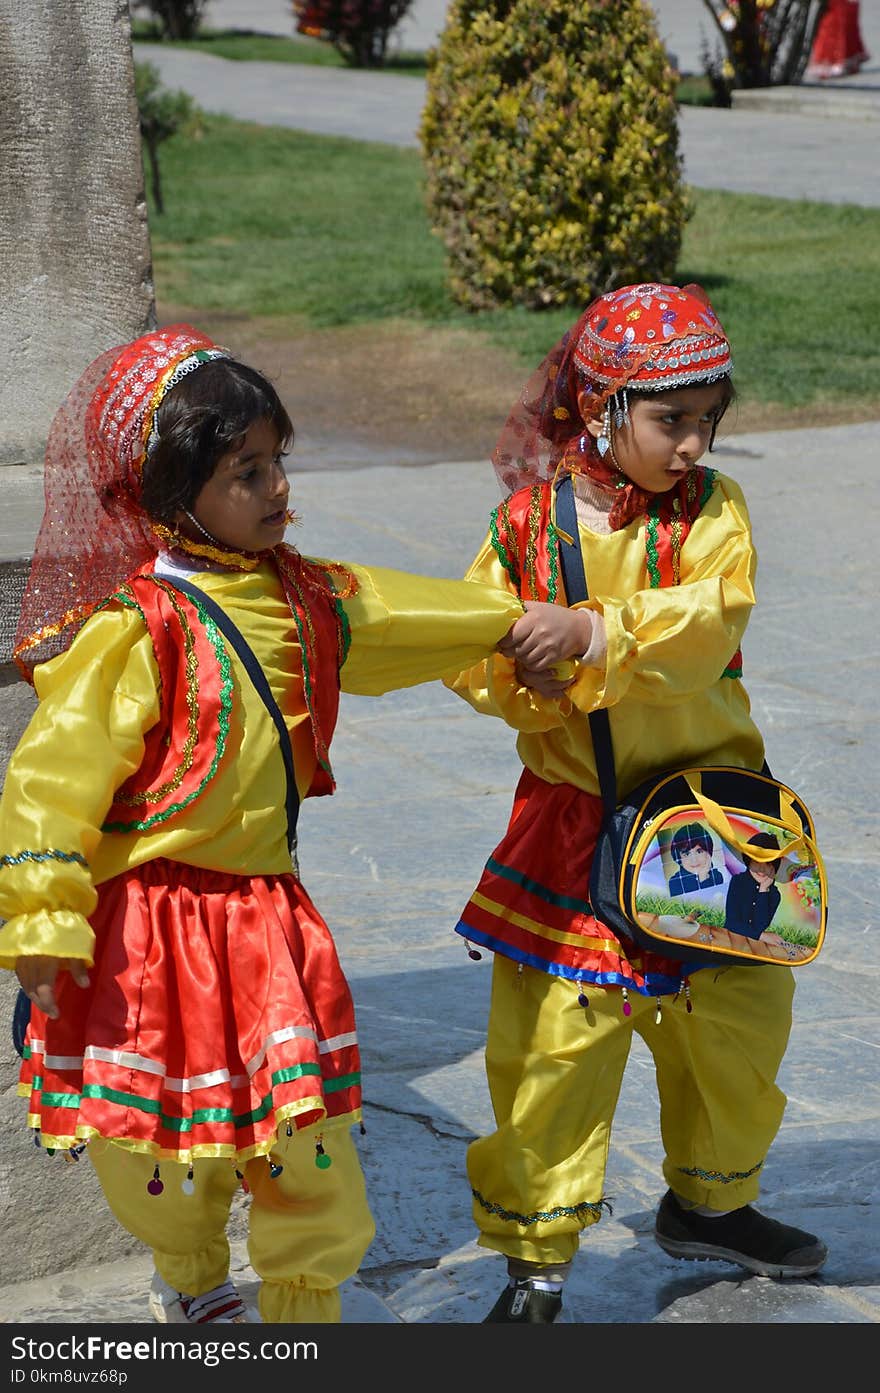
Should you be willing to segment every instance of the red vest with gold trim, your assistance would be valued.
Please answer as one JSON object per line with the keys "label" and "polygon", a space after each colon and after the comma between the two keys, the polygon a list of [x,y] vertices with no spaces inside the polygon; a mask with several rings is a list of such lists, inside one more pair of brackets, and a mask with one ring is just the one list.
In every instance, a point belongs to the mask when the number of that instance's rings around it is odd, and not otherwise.
{"label": "red vest with gold trim", "polygon": [[[101,830],[121,832],[148,829],[170,818],[197,798],[215,774],[227,747],[233,687],[230,660],[219,634],[213,643],[193,601],[154,574],[151,562],[124,585],[112,600],[140,611],[150,635],[160,680],[160,717],[146,734],[144,754],[139,768],[118,789]],[[335,787],[328,753],[339,709],[339,668],[346,652],[345,620],[337,592],[325,570],[289,549],[278,568],[300,639],[304,687],[318,763],[307,797],[332,793]]]}

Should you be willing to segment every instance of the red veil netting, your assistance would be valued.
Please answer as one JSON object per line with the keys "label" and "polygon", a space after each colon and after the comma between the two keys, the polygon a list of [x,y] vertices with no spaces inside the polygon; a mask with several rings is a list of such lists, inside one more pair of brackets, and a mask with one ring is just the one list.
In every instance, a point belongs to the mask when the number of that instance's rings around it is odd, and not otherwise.
{"label": "red veil netting", "polygon": [[139,503],[141,470],[145,451],[145,435],[164,390],[197,354],[229,356],[190,325],[179,324],[147,334],[130,344],[106,350],[87,367],[55,415],[48,435],[44,473],[44,509],[14,641],[13,658],[25,678],[32,682],[34,667],[66,649],[83,621],[126,578],[157,553],[160,543]]}

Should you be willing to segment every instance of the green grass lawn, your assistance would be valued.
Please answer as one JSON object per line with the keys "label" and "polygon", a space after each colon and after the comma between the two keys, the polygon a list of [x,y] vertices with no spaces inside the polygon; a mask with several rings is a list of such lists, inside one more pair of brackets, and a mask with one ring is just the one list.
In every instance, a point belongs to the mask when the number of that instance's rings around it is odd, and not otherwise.
{"label": "green grass lawn", "polygon": [[[197,38],[191,40],[169,41],[160,39],[158,25],[141,19],[132,23],[132,39],[140,43],[161,43],[167,46],[199,51],[234,61],[254,61],[288,63],[347,68],[344,58],[330,43],[295,35],[291,18],[291,37],[261,34],[247,31],[202,29]],[[391,50],[382,71],[424,77],[428,69],[424,53]]]}
{"label": "green grass lawn", "polygon": [[[514,308],[475,316],[454,305],[446,288],[443,248],[430,230],[422,193],[422,165],[418,151],[204,116],[200,140],[178,135],[160,147],[166,212],[160,216],[149,206],[157,293],[166,302],[198,309],[298,318],[315,327],[402,318],[430,324],[453,324],[486,334],[532,366],[558,338],[581,307],[537,313]],[[695,190],[695,213],[687,226],[676,281],[698,280],[705,286],[734,344],[737,384],[747,399],[794,408],[818,404],[864,406],[866,419],[880,410],[880,210]]]}

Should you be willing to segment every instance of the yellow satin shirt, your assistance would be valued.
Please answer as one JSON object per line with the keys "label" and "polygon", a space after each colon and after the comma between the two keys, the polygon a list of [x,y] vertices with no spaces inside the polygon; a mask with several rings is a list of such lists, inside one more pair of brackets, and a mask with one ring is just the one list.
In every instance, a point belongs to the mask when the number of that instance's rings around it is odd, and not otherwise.
{"label": "yellow satin shirt", "polygon": [[[750,701],[740,679],[721,676],[740,644],[753,603],[756,561],[747,507],[738,484],[719,473],[712,495],[691,528],[681,550],[679,586],[650,589],[643,522],[637,519],[614,533],[597,533],[578,523],[590,599],[580,606],[603,614],[608,652],[601,668],[575,664],[576,677],[563,700],[548,700],[517,685],[513,661],[492,653],[446,683],[480,712],[500,716],[518,732],[517,749],[524,766],[549,783],[568,782],[594,795],[599,792],[587,713],[600,707],[608,708],[619,790],[629,790],[649,776],[668,767],[710,763],[760,768],[764,757],[763,740],[750,715]],[[512,585],[488,535],[466,578],[495,587]]]}
{"label": "yellow satin shirt", "polygon": [[[235,654],[230,650],[235,690],[228,756],[198,798],[170,820],[146,831],[102,834],[101,826],[115,791],[141,763],[145,734],[159,718],[158,672],[149,635],[137,610],[114,606],[89,617],[67,652],[35,669],[35,688],[40,702],[10,761],[0,802],[0,919],[0,966],[13,969],[17,956],[41,954],[92,961],[93,935],[87,919],[96,904],[96,885],[158,856],[201,867],[244,874],[270,874],[291,871],[285,815],[285,777],[275,726]],[[356,594],[342,601],[352,638],[339,680],[343,691],[369,696],[449,676],[486,656],[522,612],[522,604],[502,586],[482,586],[345,563],[360,583]],[[206,571],[191,576],[230,615],[256,653],[291,733],[297,785],[302,798],[312,782],[316,762],[296,628],[273,567],[265,564],[252,572]],[[318,677],[336,682],[335,671]]]}

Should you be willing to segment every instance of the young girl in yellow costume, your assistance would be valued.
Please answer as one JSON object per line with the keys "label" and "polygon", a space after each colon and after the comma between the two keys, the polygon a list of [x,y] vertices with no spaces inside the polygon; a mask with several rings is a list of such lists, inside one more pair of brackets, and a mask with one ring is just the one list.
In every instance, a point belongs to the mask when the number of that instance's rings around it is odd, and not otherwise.
{"label": "young girl in yellow costume", "polygon": [[[86,1149],[119,1223],[153,1249],[156,1271],[150,1305],[156,1319],[205,1323],[249,1319],[228,1274],[227,1219],[234,1194],[243,1181],[250,1193],[248,1254],[260,1278],[261,1319],[272,1322],[326,1322],[340,1319],[339,1284],[355,1272],[375,1232],[350,1126],[362,1116],[359,1058],[352,999],[330,933],[298,879],[290,836],[299,799],[335,788],[328,755],[341,689],[369,695],[438,678],[486,656],[524,609],[506,590],[305,558],[282,540],[291,517],[283,458],[293,427],[270,382],[186,325],[175,325],[103,354],[87,370],[55,417],[46,450],[46,504],[16,640],[17,661],[37,690],[39,705],[9,764],[0,812],[0,962],[15,971],[32,1007],[19,1084],[39,1139],[49,1149]],[[271,689],[265,705],[243,657],[223,639],[209,603],[214,602],[245,637]]]}
{"label": "young girl in yellow costume", "polygon": [[[594,919],[587,899],[590,868],[603,812],[587,713],[607,707],[620,793],[662,769],[705,763],[761,769],[765,752],[742,684],[739,646],[754,600],[755,556],[745,500],[736,482],[700,464],[732,395],[730,346],[700,287],[642,284],[605,294],[588,307],[527,383],[502,432],[493,460],[508,497],[493,512],[486,540],[468,575],[523,597],[527,612],[495,653],[460,675],[451,685],[478,710],[500,716],[517,731],[523,768],[508,829],[457,924],[458,933],[495,954],[486,1059],[496,1130],[469,1147],[467,1164],[480,1243],[507,1256],[509,1279],[487,1321],[550,1323],[561,1310],[561,1290],[584,1228],[601,1219],[610,1130],[634,1029],[655,1057],[667,1193],[656,1216],[656,1241],[674,1257],[720,1257],[770,1277],[809,1275],[823,1264],[826,1247],[812,1234],[775,1222],[752,1209],[766,1153],[780,1126],[785,1100],[775,1081],[790,1032],[793,978],[787,966],[697,970],[637,948]],[[573,481],[578,534],[591,598],[568,609],[560,578],[555,487],[569,475]],[[574,658],[570,674],[554,667]]]}

